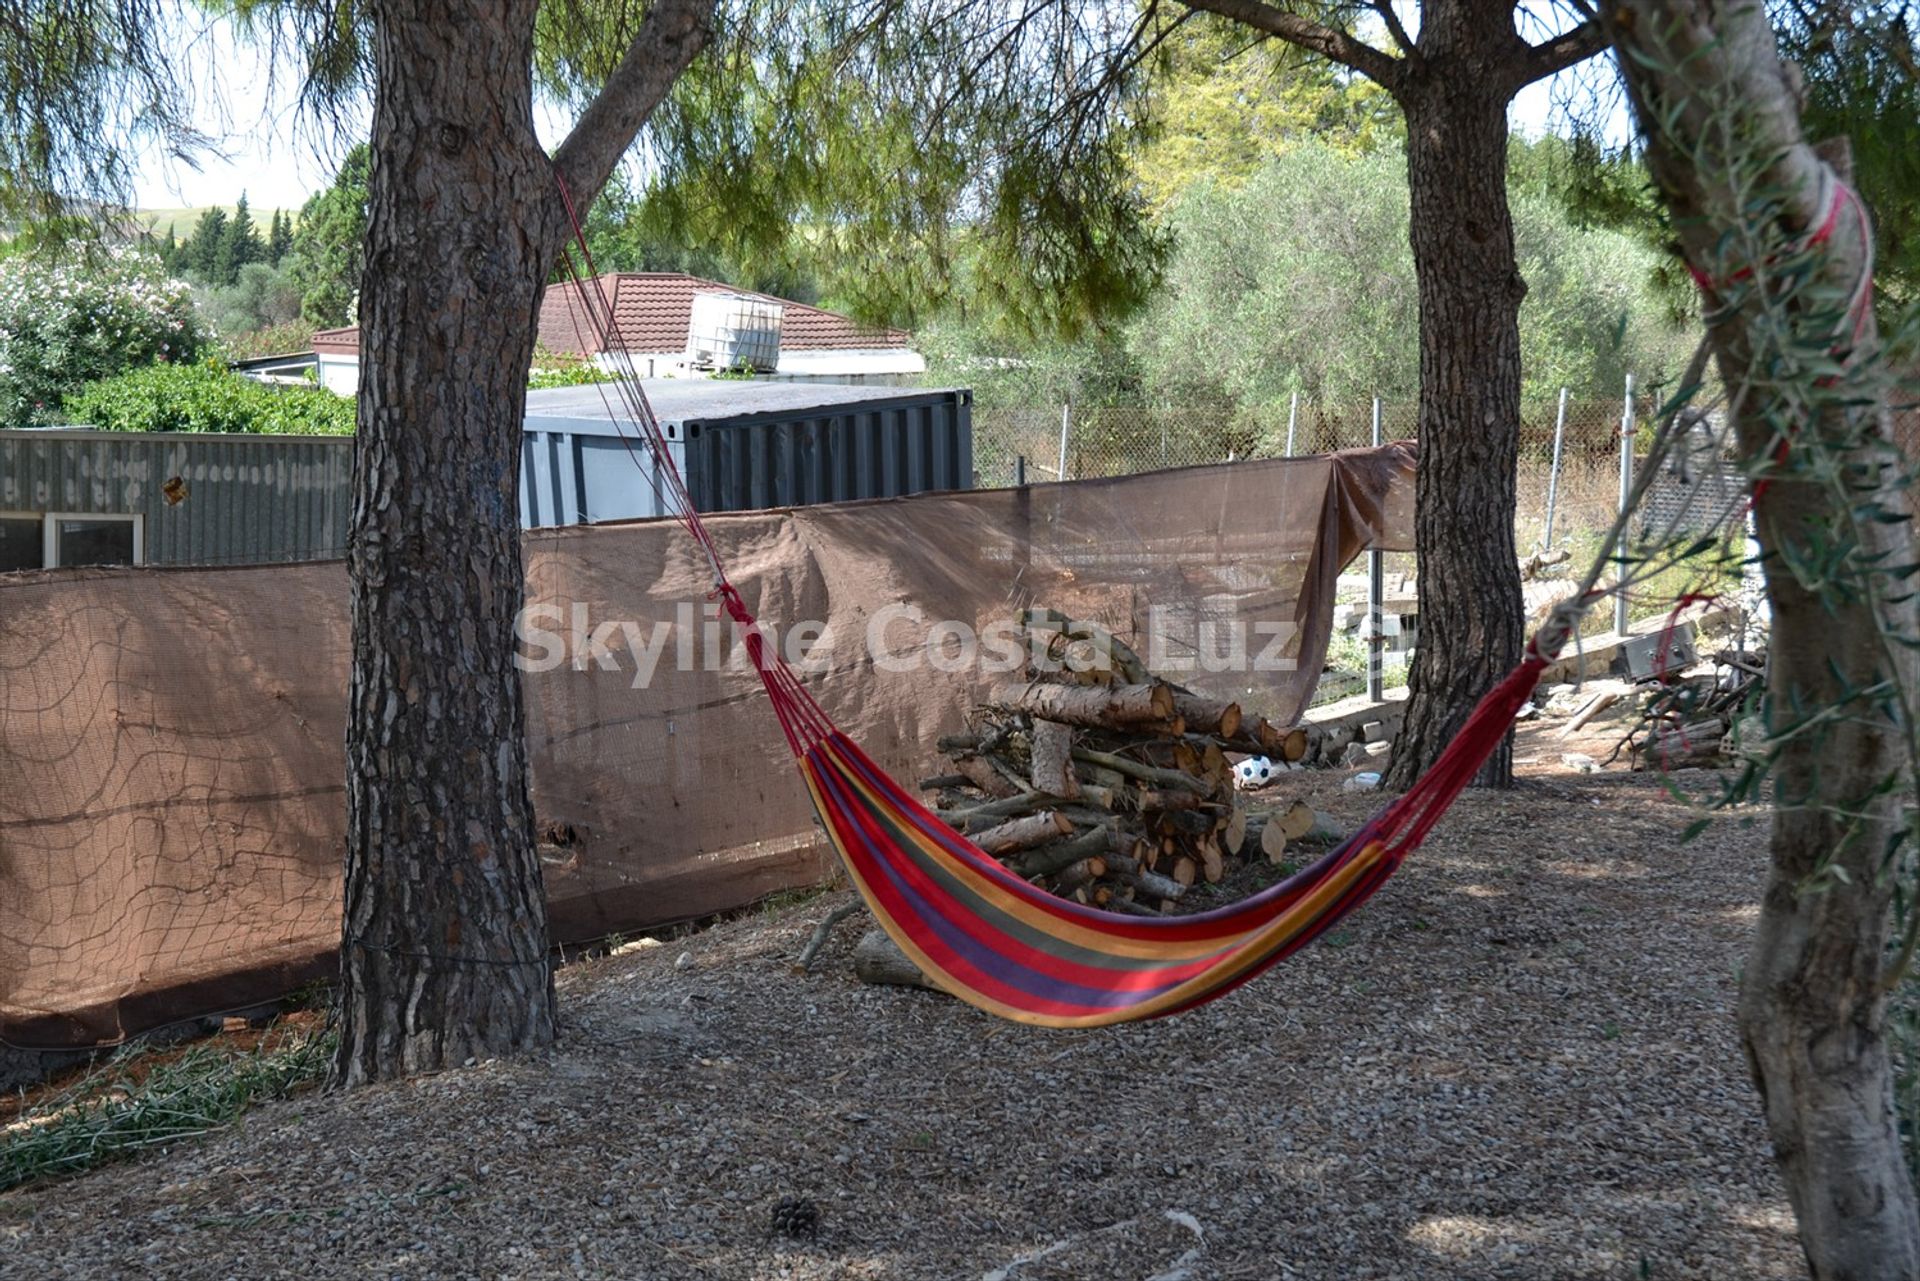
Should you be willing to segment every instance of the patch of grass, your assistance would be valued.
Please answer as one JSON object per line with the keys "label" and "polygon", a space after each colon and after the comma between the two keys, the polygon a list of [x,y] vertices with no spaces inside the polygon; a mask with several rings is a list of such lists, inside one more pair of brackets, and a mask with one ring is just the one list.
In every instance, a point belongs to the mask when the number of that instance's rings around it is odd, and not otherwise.
{"label": "patch of grass", "polygon": [[119,1053],[57,1094],[41,1101],[0,1130],[0,1191],[32,1182],[81,1172],[111,1161],[224,1129],[254,1102],[285,1097],[324,1081],[338,1037],[329,1028],[264,1039],[256,1049],[240,1052],[202,1044],[175,1056],[138,1046]]}

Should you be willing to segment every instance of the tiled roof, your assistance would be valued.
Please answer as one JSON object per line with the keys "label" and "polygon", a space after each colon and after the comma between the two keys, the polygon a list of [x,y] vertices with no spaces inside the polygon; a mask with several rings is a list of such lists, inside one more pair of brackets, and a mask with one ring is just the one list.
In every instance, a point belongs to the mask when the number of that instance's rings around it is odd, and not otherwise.
{"label": "tiled roof", "polygon": [[[599,278],[599,286],[611,296],[619,334],[627,349],[634,352],[676,352],[685,349],[694,294],[713,290],[746,294],[784,305],[781,350],[806,351],[907,347],[912,335],[898,329],[870,329],[845,316],[802,303],[760,294],[681,273],[610,273]],[[548,287],[538,324],[541,345],[558,354],[594,354],[602,348],[590,331],[576,286],[569,284]],[[318,331],[314,336],[315,351],[333,354],[358,353],[358,329],[348,328]]]}
{"label": "tiled roof", "polygon": [[358,354],[358,330],[356,326],[315,331],[312,340],[314,352],[328,354]]}

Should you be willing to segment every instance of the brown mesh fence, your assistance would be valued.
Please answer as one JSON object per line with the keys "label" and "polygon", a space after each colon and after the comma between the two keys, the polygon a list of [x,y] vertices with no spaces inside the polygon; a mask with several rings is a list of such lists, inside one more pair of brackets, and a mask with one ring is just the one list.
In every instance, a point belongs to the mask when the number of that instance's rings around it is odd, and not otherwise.
{"label": "brown mesh fence", "polygon": [[[331,563],[250,568],[60,572],[0,578],[0,1039],[35,1048],[100,1044],[184,1018],[257,1004],[332,970],[344,828],[344,705],[349,659],[344,565]],[[1410,548],[1412,453],[1402,445],[1326,457],[1265,461],[1095,481],[715,517],[709,523],[742,592],[835,720],[903,779],[931,771],[937,735],[958,728],[984,688],[1021,660],[1009,626],[1017,608],[1039,604],[1104,623],[1171,678],[1284,722],[1297,718],[1321,672],[1337,571],[1371,540],[1389,551]],[[522,625],[529,736],[555,940],[570,943],[703,915],[823,879],[829,856],[757,680],[705,599],[712,575],[676,524],[649,522],[535,532],[527,538],[528,611]]]}

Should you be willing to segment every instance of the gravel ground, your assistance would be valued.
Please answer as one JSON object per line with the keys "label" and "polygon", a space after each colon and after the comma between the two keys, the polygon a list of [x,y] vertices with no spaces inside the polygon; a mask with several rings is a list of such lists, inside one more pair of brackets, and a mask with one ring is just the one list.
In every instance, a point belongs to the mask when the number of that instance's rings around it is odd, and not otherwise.
{"label": "gravel ground", "polygon": [[[1731,1023],[1736,981],[1764,864],[1758,828],[1724,824],[1681,846],[1684,811],[1645,777],[1553,774],[1536,765],[1515,793],[1469,796],[1388,889],[1322,945],[1210,1007],[1170,1020],[1109,1030],[1057,1032],[1007,1025],[933,993],[859,986],[846,965],[858,922],[844,926],[814,976],[795,976],[791,957],[839,894],[570,968],[562,974],[563,1043],[555,1052],[342,1096],[309,1096],[254,1111],[239,1129],[67,1183],[0,1196],[0,1278],[962,1278],[998,1281],[1201,1281],[1212,1278],[1773,1278],[1805,1275]],[[818,1240],[794,1245],[769,1239],[770,1209],[786,1193],[814,1198],[822,1213]],[[1373,803],[1320,785],[1311,800],[1350,819]]]}

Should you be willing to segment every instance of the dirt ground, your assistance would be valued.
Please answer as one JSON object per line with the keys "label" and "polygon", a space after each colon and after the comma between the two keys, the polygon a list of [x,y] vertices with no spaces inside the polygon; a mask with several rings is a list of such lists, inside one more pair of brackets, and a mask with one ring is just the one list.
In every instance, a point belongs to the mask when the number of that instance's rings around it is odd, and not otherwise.
{"label": "dirt ground", "polygon": [[[1805,1275],[1732,1025],[1732,1007],[1761,879],[1763,825],[1723,821],[1683,846],[1688,812],[1645,775],[1567,773],[1551,736],[1530,730],[1520,747],[1524,784],[1510,795],[1470,794],[1383,893],[1323,943],[1219,1002],[1170,1021],[1067,1033],[1007,1025],[934,993],[860,986],[846,967],[857,923],[843,927],[813,976],[793,973],[793,956],[840,893],[562,971],[563,1044],[550,1053],[348,1095],[311,1095],[252,1111],[235,1130],[72,1181],[0,1196],[0,1278],[614,1278],[1205,1281],[1215,1278],[1785,1278]],[[772,1239],[770,1211],[783,1195],[810,1197],[821,1210],[817,1241]],[[1318,775],[1310,800],[1351,820],[1376,803]]]}

